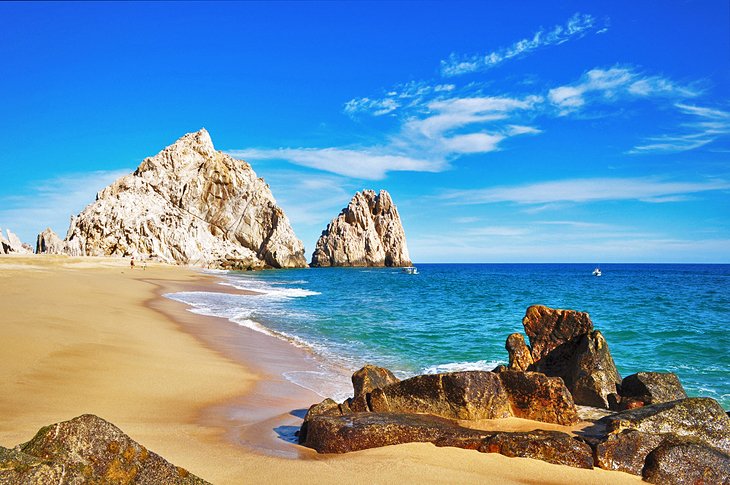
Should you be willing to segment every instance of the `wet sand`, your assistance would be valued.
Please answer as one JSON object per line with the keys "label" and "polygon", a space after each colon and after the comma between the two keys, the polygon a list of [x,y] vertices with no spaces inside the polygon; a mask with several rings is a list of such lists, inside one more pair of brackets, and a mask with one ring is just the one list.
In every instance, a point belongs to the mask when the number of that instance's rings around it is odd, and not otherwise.
{"label": "wet sand", "polygon": [[[238,291],[217,284],[214,277],[184,268],[150,264],[146,270],[130,270],[126,260],[103,258],[76,258],[45,256],[8,257],[0,257],[0,304],[3,316],[0,325],[0,445],[10,447],[30,439],[40,427],[90,412],[114,423],[134,439],[174,463],[214,483],[442,483],[639,483],[638,477],[616,472],[582,470],[530,460],[422,444],[407,444],[340,455],[321,455],[290,442],[304,409],[323,398],[284,379],[283,372],[320,370],[321,362],[307,352],[288,343],[220,319],[192,314],[182,304],[159,297],[169,291]],[[512,422],[509,426],[531,425]]]}

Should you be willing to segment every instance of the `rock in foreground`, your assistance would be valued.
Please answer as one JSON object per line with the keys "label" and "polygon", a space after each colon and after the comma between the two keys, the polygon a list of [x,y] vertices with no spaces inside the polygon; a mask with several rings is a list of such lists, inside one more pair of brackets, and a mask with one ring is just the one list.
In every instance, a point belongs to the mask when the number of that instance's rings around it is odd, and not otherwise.
{"label": "rock in foreground", "polygon": [[42,428],[32,440],[11,450],[0,449],[0,484],[39,484],[58,483],[71,484],[94,483],[123,484],[206,484],[207,482],[191,474],[186,470],[173,465],[133,440],[112,424],[94,415],[83,415],[71,420]]}
{"label": "rock in foreground", "polygon": [[357,193],[337,217],[332,220],[317,242],[312,258],[311,266],[316,267],[343,266],[384,266],[395,267],[411,265],[404,232],[398,211],[388,192],[382,189],[378,195],[372,190],[365,190]]}
{"label": "rock in foreground", "polygon": [[[268,185],[254,173],[249,164],[215,150],[209,134],[204,129],[186,135],[153,157],[145,159],[133,173],[121,178],[97,194],[97,199],[72,220],[64,244],[66,254],[97,256],[148,256],[164,262],[230,269],[255,269],[267,267],[305,267],[304,248],[295,235],[284,212],[276,204]],[[53,240],[42,234],[38,242]]]}

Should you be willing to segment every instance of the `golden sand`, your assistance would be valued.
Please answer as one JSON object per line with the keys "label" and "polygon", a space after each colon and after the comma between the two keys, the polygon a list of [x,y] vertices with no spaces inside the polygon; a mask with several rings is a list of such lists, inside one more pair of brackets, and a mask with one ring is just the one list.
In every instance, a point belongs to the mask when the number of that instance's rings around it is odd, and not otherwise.
{"label": "golden sand", "polygon": [[[392,483],[599,484],[640,483],[639,478],[624,473],[577,469],[531,460],[423,444],[406,444],[335,456],[323,455],[279,439],[276,429],[297,426],[302,420],[291,412],[305,408],[322,397],[287,382],[281,375],[281,370],[317,367],[312,357],[282,341],[214,319],[190,314],[179,304],[159,297],[159,292],[192,288],[225,291],[212,278],[189,269],[152,264],[145,269],[129,269],[128,260],[53,256],[1,256],[0,267],[0,445],[10,447],[30,439],[40,427],[87,413],[95,414],[117,425],[134,439],[179,466],[216,484],[271,483]],[[530,426],[512,422],[509,427]]]}

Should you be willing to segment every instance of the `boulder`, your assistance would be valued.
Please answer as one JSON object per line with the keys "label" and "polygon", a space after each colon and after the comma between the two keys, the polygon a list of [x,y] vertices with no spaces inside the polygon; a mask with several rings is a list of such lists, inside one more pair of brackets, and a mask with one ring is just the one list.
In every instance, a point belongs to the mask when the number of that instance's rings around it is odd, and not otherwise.
{"label": "boulder", "polygon": [[394,267],[411,265],[404,232],[398,211],[388,192],[382,189],[377,195],[373,190],[365,190],[356,194],[345,208],[328,225],[318,240],[312,257],[311,266],[316,267],[341,266],[385,266]]}
{"label": "boulder", "polygon": [[686,393],[677,376],[673,373],[643,372],[630,375],[624,378],[621,384],[621,398],[622,402],[626,399],[642,401],[645,404],[654,404],[673,401],[687,398]]}
{"label": "boulder", "polygon": [[368,364],[352,374],[353,391],[354,389],[353,399],[348,400],[348,406],[355,412],[362,412],[370,410],[368,402],[371,392],[375,389],[399,382],[399,380],[387,369]]}
{"label": "boulder", "polygon": [[572,396],[561,379],[557,377],[549,377],[543,374],[535,372],[524,372],[507,370],[497,374],[508,397],[511,409],[511,414],[516,417],[550,423],[554,423],[562,425],[571,425],[580,421]]}
{"label": "boulder", "polygon": [[646,457],[653,450],[665,439],[665,435],[661,435],[642,432],[632,429],[626,429],[617,434],[610,434],[606,440],[596,445],[596,465],[602,469],[620,471],[641,476]]}
{"label": "boulder", "polygon": [[533,360],[529,348],[526,344],[522,335],[518,333],[509,334],[505,345],[509,355],[509,363],[508,367],[510,370],[527,371],[529,366],[533,364]]}
{"label": "boulder", "polygon": [[719,484],[725,485],[730,484],[730,456],[702,443],[688,441],[666,440],[647,456],[642,475],[645,481],[662,485]]}
{"label": "boulder", "polygon": [[413,442],[433,442],[441,438],[456,437],[478,439],[484,436],[483,432],[472,430],[458,426],[446,419],[434,416],[420,414],[383,412],[385,413],[357,413],[339,416],[315,416],[310,421],[304,445],[314,449],[320,453],[343,453],[384,446]]}
{"label": "boulder", "polygon": [[203,130],[185,135],[153,157],[144,159],[134,173],[122,177],[98,193],[96,199],[72,220],[65,241],[67,254],[73,255],[149,257],[163,262],[229,269],[305,267],[304,247],[296,237],[283,210],[277,206],[268,185],[257,176],[249,164],[216,150],[207,131]]}
{"label": "boulder", "polygon": [[66,245],[51,228],[47,228],[37,236],[36,248],[35,252],[38,254],[67,254]]}
{"label": "boulder", "polygon": [[539,430],[528,432],[488,432],[461,427],[446,419],[430,415],[403,413],[356,413],[342,416],[316,416],[311,420],[305,445],[321,453],[343,453],[384,446],[413,442],[430,442],[440,447],[448,446],[476,450],[486,453],[500,453],[507,456],[532,458],[552,463],[584,468],[592,468],[593,460],[592,451],[589,445],[565,433]]}
{"label": "boulder", "polygon": [[716,448],[725,453],[730,455],[730,419],[717,401],[710,398],[687,398],[680,400],[664,403],[654,404],[626,411],[604,418],[605,423],[608,434],[617,434],[628,429],[636,430],[644,433],[659,434],[673,434],[679,437],[688,437]]}
{"label": "boulder", "polygon": [[376,412],[423,413],[452,419],[471,420],[501,418],[511,416],[510,402],[498,374],[484,371],[467,371],[439,374],[421,375],[373,390],[370,396],[370,410]]}
{"label": "boulder", "polygon": [[6,229],[7,238],[3,237],[1,229],[0,232],[0,254],[9,254],[13,253],[18,254],[32,254],[33,252],[31,247],[20,240],[19,237],[8,229]]}
{"label": "boulder", "polygon": [[9,454],[0,449],[0,462],[4,463],[0,471],[0,483],[44,484],[49,483],[107,483],[124,484],[128,483],[147,484],[169,483],[174,484],[203,484],[208,483],[185,470],[173,465],[133,440],[112,424],[94,415],[83,415],[71,420],[42,428],[30,441],[19,446]]}
{"label": "boulder", "polygon": [[343,414],[340,406],[333,399],[327,398],[320,403],[310,406],[304,418],[298,434],[298,440],[300,444],[303,444],[307,438],[309,424],[315,416],[338,416]]}
{"label": "boulder", "polygon": [[485,438],[478,450],[482,452],[497,453],[510,457],[519,457],[536,459],[555,464],[581,468],[592,469],[594,461],[591,447],[586,443],[563,432],[543,430],[535,430],[528,432],[501,432]]}
{"label": "boulder", "polygon": [[537,362],[555,348],[593,330],[593,325],[588,313],[571,310],[555,309],[540,305],[533,305],[528,308],[522,321],[525,331],[529,338],[533,361]]}

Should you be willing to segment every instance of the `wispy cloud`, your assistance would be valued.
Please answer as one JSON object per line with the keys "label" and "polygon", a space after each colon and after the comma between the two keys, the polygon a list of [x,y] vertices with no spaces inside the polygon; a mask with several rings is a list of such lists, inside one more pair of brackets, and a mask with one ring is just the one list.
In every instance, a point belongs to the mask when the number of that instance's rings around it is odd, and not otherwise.
{"label": "wispy cloud", "polygon": [[23,241],[33,244],[37,234],[47,227],[51,227],[62,239],[65,235],[72,215],[76,215],[87,205],[94,201],[96,193],[123,175],[131,173],[132,169],[119,170],[69,174],[50,179],[37,181],[31,185],[20,195],[0,197],[0,228],[9,228],[20,236]]}
{"label": "wispy cloud", "polygon": [[663,181],[651,178],[589,178],[587,179],[571,179],[536,183],[517,186],[461,190],[455,190],[444,193],[440,197],[455,204],[471,204],[510,203],[529,205],[558,203],[562,202],[577,203],[616,200],[635,200],[649,202],[672,201],[671,197],[702,192],[730,189],[730,182],[719,180],[713,180],[701,182],[679,182]]}
{"label": "wispy cloud", "polygon": [[679,99],[691,98],[701,94],[700,90],[687,86],[682,86],[665,77],[644,75],[629,67],[613,67],[607,69],[595,68],[585,73],[577,83],[557,87],[549,90],[547,96],[550,102],[559,109],[559,115],[566,115],[582,108],[590,102],[614,102],[628,98],[661,97]]}
{"label": "wispy cloud", "polygon": [[647,138],[644,144],[635,146],[629,153],[634,154],[680,152],[698,148],[713,142],[720,137],[730,135],[730,112],[718,109],[680,103],[676,103],[675,107],[683,114],[691,117],[692,121],[680,124],[681,133],[668,134]]}
{"label": "wispy cloud", "polygon": [[[541,29],[534,33],[531,37],[522,39],[506,47],[502,47],[486,54],[463,56],[452,53],[448,59],[441,61],[441,74],[446,77],[451,77],[490,69],[508,60],[520,57],[547,46],[562,44],[574,38],[579,38],[591,31],[596,29],[596,20],[592,15],[576,13],[564,25],[557,25],[548,30]],[[601,34],[607,30],[607,26],[603,26],[600,30]]]}
{"label": "wispy cloud", "polygon": [[262,160],[276,159],[281,160],[286,160],[299,165],[351,177],[370,180],[379,180],[385,177],[388,172],[395,171],[408,171],[437,172],[445,169],[445,161],[441,159],[419,159],[397,154],[386,154],[374,147],[358,149],[326,148],[296,148],[232,150],[227,152],[232,156],[245,159]]}

